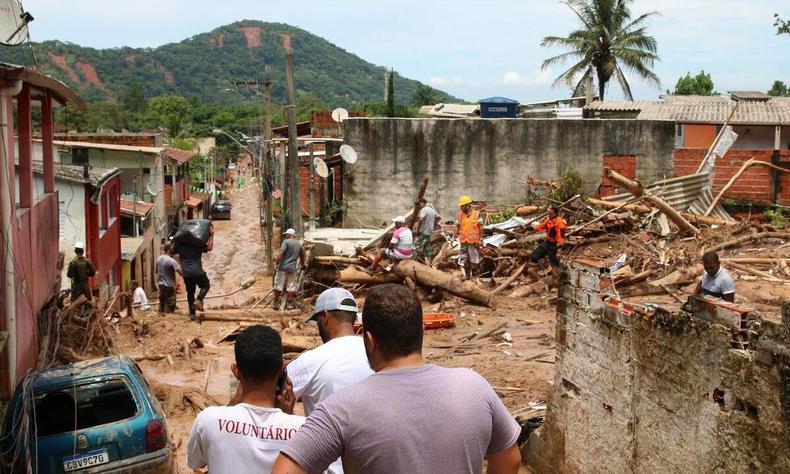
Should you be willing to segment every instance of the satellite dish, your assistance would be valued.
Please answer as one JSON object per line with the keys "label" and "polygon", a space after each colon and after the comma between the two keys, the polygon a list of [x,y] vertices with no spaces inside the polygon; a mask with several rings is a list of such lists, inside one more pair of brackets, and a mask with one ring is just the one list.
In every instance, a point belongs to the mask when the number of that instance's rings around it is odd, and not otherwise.
{"label": "satellite dish", "polygon": [[337,108],[332,111],[331,115],[333,120],[336,122],[340,123],[347,119],[349,116],[349,114],[347,110],[343,108]]}
{"label": "satellite dish", "polygon": [[340,154],[342,159],[346,162],[350,164],[354,164],[357,160],[358,156],[355,150],[349,145],[343,144],[340,148]]}
{"label": "satellite dish", "polygon": [[314,170],[317,175],[323,178],[327,178],[329,174],[329,170],[324,160],[316,156],[313,161]]}
{"label": "satellite dish", "polygon": [[33,19],[32,15],[24,10],[21,4],[18,0],[0,0],[0,44],[11,46],[16,46],[22,44],[28,37],[28,25]]}

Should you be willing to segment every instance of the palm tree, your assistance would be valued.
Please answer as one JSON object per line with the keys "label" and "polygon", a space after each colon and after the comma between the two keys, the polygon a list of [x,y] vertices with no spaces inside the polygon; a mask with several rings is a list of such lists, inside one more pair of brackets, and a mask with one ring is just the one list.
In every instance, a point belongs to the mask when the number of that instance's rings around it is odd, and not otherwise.
{"label": "palm tree", "polygon": [[632,0],[567,0],[563,2],[576,14],[582,24],[582,28],[571,32],[567,37],[548,36],[543,39],[540,46],[547,47],[560,46],[570,50],[542,62],[542,69],[570,60],[576,61],[571,67],[557,77],[553,85],[566,84],[573,87],[573,96],[584,95],[587,80],[597,79],[600,100],[604,100],[606,85],[613,77],[619,83],[627,100],[633,100],[630,86],[623,71],[624,68],[656,86],[660,86],[660,80],[651,69],[658,58],[655,38],[646,34],[645,20],[658,13],[649,12],[633,19],[627,4]]}

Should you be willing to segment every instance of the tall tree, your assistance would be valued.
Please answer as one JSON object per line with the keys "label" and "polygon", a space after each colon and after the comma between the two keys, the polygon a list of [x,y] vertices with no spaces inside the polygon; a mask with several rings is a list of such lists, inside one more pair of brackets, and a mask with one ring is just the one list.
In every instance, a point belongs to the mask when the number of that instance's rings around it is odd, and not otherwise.
{"label": "tall tree", "polygon": [[146,107],[145,93],[141,85],[137,82],[132,82],[126,89],[121,99],[121,105],[126,112],[140,113],[144,111]]}
{"label": "tall tree", "polygon": [[767,92],[768,95],[773,96],[790,96],[790,89],[783,81],[775,80],[771,88]]}
{"label": "tall tree", "polygon": [[395,117],[394,87],[394,70],[390,70],[388,74],[387,88],[386,105],[386,117]]}
{"label": "tall tree", "polygon": [[714,85],[710,75],[702,71],[694,77],[689,73],[679,78],[673,93],[676,95],[714,95]]}
{"label": "tall tree", "polygon": [[434,89],[430,86],[422,84],[418,85],[412,98],[412,102],[414,106],[432,105],[440,101],[441,101],[441,95]]}
{"label": "tall tree", "polygon": [[786,34],[790,35],[790,20],[783,20],[778,14],[774,14],[774,25],[777,29],[777,35]]}
{"label": "tall tree", "polygon": [[604,100],[607,85],[612,78],[618,82],[627,100],[633,100],[631,88],[625,76],[624,69],[633,73],[638,77],[659,87],[661,81],[651,69],[658,58],[656,39],[646,33],[645,21],[657,13],[649,12],[632,19],[628,4],[633,0],[567,0],[563,2],[571,9],[581,23],[581,28],[571,32],[568,36],[545,36],[540,45],[544,47],[562,47],[569,50],[542,62],[542,69],[571,60],[575,63],[556,78],[554,85],[565,84],[573,87],[573,96],[583,95],[588,78],[597,80],[599,99]]}

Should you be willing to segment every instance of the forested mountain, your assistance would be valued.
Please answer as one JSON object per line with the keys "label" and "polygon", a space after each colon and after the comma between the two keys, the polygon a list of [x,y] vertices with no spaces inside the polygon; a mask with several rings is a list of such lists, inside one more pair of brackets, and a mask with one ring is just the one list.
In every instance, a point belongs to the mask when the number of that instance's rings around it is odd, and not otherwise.
{"label": "forested mountain", "polygon": [[[154,48],[131,48],[95,49],[59,41],[34,42],[33,48],[40,70],[63,81],[90,101],[119,101],[133,84],[139,84],[148,98],[164,94],[178,95],[206,102],[225,103],[237,102],[248,92],[231,83],[235,80],[266,78],[272,80],[272,94],[275,103],[284,103],[286,99],[285,54],[281,38],[282,33],[290,33],[295,57],[296,88],[300,93],[314,96],[332,107],[384,100],[384,68],[372,64],[304,30],[286,24],[244,20],[181,41]],[[395,75],[395,101],[402,103],[410,103],[421,83]],[[33,56],[26,47],[9,48],[4,46],[0,51],[0,61],[31,66]],[[437,90],[437,101],[457,100]]]}

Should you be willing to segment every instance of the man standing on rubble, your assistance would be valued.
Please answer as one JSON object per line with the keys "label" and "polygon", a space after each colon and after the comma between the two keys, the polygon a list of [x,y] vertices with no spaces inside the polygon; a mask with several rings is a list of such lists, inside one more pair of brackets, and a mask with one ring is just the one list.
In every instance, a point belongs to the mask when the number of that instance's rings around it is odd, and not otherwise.
{"label": "man standing on rubble", "polygon": [[735,292],[735,283],[731,274],[721,266],[718,254],[714,251],[708,251],[702,257],[704,272],[701,280],[698,284],[695,293],[708,295],[723,299],[729,302],[734,302]]}
{"label": "man standing on rubble", "polygon": [[357,384],[338,391],[315,408],[305,423],[281,451],[273,470],[274,474],[321,472],[340,456],[347,474],[414,473],[446,472],[451,473],[481,473],[485,457],[490,473],[517,473],[520,463],[520,454],[516,443],[521,429],[486,380],[470,369],[441,367],[425,363],[422,356],[423,320],[421,303],[413,292],[403,285],[385,284],[373,288],[366,297],[363,313],[363,338],[368,360],[376,373]]}
{"label": "man standing on rubble", "polygon": [[[205,245],[198,245],[180,242],[175,242],[173,251],[179,255],[185,287],[186,287],[189,315],[193,319],[198,311],[204,311],[203,301],[210,288],[210,281],[202,266],[202,254],[211,251],[213,247],[214,230],[212,225],[209,229],[209,237]],[[196,288],[200,287],[200,291],[195,298]]]}
{"label": "man standing on rubble", "polygon": [[306,418],[292,414],[294,401],[287,389],[280,391],[278,386],[284,374],[284,364],[281,337],[277,331],[267,326],[253,325],[240,332],[235,342],[235,361],[231,366],[232,373],[240,382],[231,406],[213,406],[200,411],[194,423],[187,443],[187,465],[194,470],[208,467],[208,472],[239,474],[253,472],[270,472],[278,453],[304,422]]}
{"label": "man standing on rubble", "polygon": [[296,294],[299,288],[296,274],[297,270],[297,260],[301,269],[305,266],[305,255],[304,250],[301,244],[296,238],[296,231],[292,228],[288,228],[284,233],[284,238],[279,252],[275,260],[277,270],[275,274],[274,285],[274,296],[273,303],[275,308],[280,307],[281,299],[284,291],[286,296],[286,303],[289,308],[297,308]]}
{"label": "man standing on rubble", "polygon": [[67,276],[71,281],[70,300],[75,301],[81,295],[85,296],[86,300],[90,301],[92,297],[89,285],[89,278],[96,276],[96,269],[92,262],[84,256],[85,245],[82,241],[75,242],[74,249],[76,256],[69,264],[67,271]]}
{"label": "man standing on rubble", "polygon": [[392,219],[395,229],[392,237],[387,247],[381,250],[374,259],[371,265],[371,270],[375,270],[379,265],[382,259],[386,258],[395,262],[412,258],[414,252],[413,237],[412,231],[406,225],[404,216],[398,216]]}
{"label": "man standing on rubble", "polygon": [[468,196],[464,195],[459,198],[458,204],[461,209],[458,215],[458,223],[456,229],[455,236],[459,238],[461,247],[460,250],[459,263],[464,269],[467,278],[473,278],[477,276],[480,259],[480,252],[482,248],[482,239],[483,231],[479,211],[471,208],[472,199]]}
{"label": "man standing on rubble", "polygon": [[432,206],[428,205],[426,199],[421,198],[415,203],[419,211],[418,218],[415,224],[415,228],[417,235],[415,242],[415,249],[418,256],[426,259],[429,265],[432,257],[431,242],[435,226],[441,218]]}
{"label": "man standing on rubble", "polygon": [[[293,385],[294,399],[303,399],[305,416],[310,416],[316,406],[339,389],[356,384],[365,379],[373,373],[368,362],[362,337],[355,335],[354,326],[357,317],[358,309],[355,299],[349,291],[342,288],[330,288],[321,293],[317,300],[312,314],[305,322],[315,321],[324,344],[314,349],[305,352],[286,366],[288,376]],[[337,460],[330,465],[328,472],[332,474],[343,473],[341,460]]]}
{"label": "man standing on rubble", "polygon": [[176,273],[182,274],[182,270],[178,263],[173,257],[174,256],[173,245],[169,242],[164,245],[164,253],[158,257],[155,263],[157,278],[157,284],[159,292],[159,300],[158,313],[160,316],[170,313],[174,313],[176,308]]}
{"label": "man standing on rubble", "polygon": [[533,223],[534,230],[538,232],[546,230],[546,239],[531,253],[530,260],[535,264],[544,257],[548,256],[550,264],[555,268],[559,266],[559,261],[557,257],[558,247],[565,243],[564,234],[567,230],[567,226],[564,220],[558,214],[559,209],[556,205],[550,205],[548,211],[548,217],[540,224]]}

